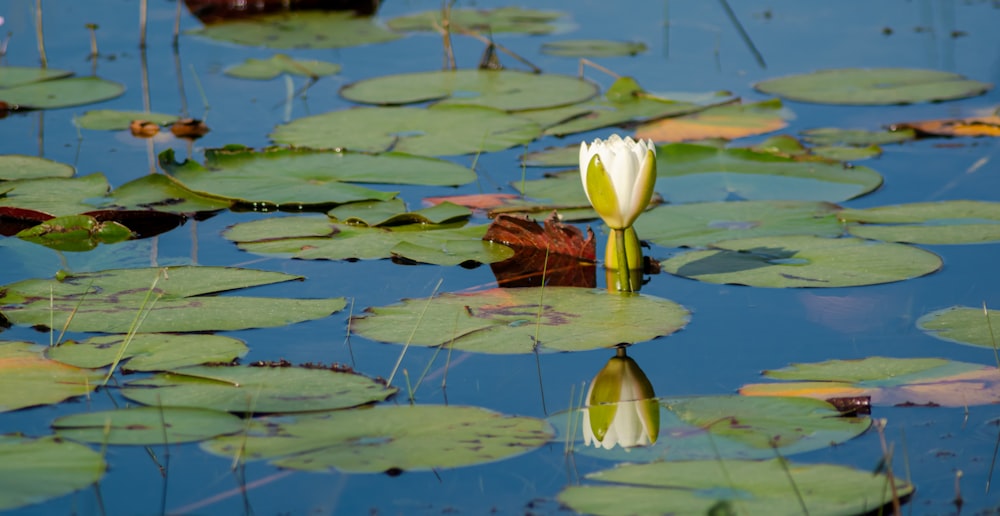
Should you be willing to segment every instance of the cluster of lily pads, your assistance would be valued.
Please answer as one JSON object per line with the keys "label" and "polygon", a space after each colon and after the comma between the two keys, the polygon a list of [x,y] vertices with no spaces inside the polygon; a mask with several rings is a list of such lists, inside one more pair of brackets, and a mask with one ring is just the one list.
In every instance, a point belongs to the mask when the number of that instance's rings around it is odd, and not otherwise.
{"label": "cluster of lily pads", "polygon": [[[961,200],[848,210],[837,204],[876,190],[883,180],[872,168],[844,164],[880,153],[879,147],[916,137],[912,131],[872,132],[826,128],[742,148],[700,139],[705,135],[734,138],[783,128],[787,112],[778,99],[748,105],[721,93],[679,98],[649,93],[631,78],[620,78],[602,96],[594,83],[577,77],[503,70],[454,70],[403,74],[353,82],[340,92],[357,107],[301,118],[273,129],[274,147],[206,149],[203,162],[176,160],[172,150],[159,155],[162,173],[143,177],[112,190],[100,173],[75,178],[73,168],[39,158],[0,155],[0,214],[10,235],[68,252],[152,235],[221,210],[306,211],[309,215],[264,218],[231,226],[223,236],[247,252],[299,259],[393,259],[444,266],[502,262],[515,256],[511,247],[484,239],[489,224],[473,224],[475,203],[461,197],[413,211],[387,185],[463,186],[476,180],[476,171],[441,157],[506,150],[549,136],[563,136],[624,124],[637,125],[637,134],[657,140],[659,203],[637,220],[637,232],[653,244],[678,251],[658,265],[669,273],[705,282],[781,288],[873,285],[931,274],[942,266],[939,256],[918,246],[1000,241],[1000,203]],[[0,342],[0,412],[91,396],[120,370],[149,373],[122,382],[121,396],[142,406],[60,417],[47,437],[0,436],[0,509],[21,506],[85,487],[101,478],[107,465],[91,445],[150,445],[198,442],[209,453],[307,471],[383,472],[465,466],[506,458],[554,441],[580,441],[576,407],[547,420],[501,414],[477,407],[377,404],[394,396],[398,388],[343,367],[276,363],[238,364],[247,343],[210,332],[281,326],[326,317],[345,308],[345,298],[287,299],[214,294],[303,278],[274,272],[218,267],[168,267],[106,270],[15,282],[0,289],[0,314],[11,324],[49,328],[50,344]],[[790,464],[782,457],[850,440],[872,425],[867,416],[844,417],[825,397],[871,396],[873,403],[995,403],[1000,397],[996,368],[932,359],[873,359],[797,365],[765,373],[771,378],[798,382],[748,385],[737,395],[658,400],[660,439],[652,447],[607,450],[569,447],[600,458],[633,463],[589,474],[590,484],[566,487],[559,502],[588,513],[726,509],[798,511],[859,513],[913,492],[905,481],[839,466]],[[369,309],[350,320],[351,333],[374,341],[497,354],[579,351],[654,340],[685,327],[691,313],[671,300],[575,287],[537,287],[442,294]],[[904,103],[957,98],[980,93],[990,86],[940,72],[889,69],[824,72],[760,83],[758,90],[794,100],[853,104]],[[294,13],[204,27],[204,37],[276,47],[343,46],[399,37],[366,20],[333,13]],[[1,75],[0,100],[42,110],[92,102],[122,93],[106,81],[27,69]],[[565,222],[594,220],[576,169],[511,183],[513,195],[491,197],[491,208],[510,213],[558,212]],[[955,308],[928,315],[917,324],[942,339],[996,348],[982,310]],[[507,22],[532,34],[551,31],[557,13],[452,11],[453,26],[504,32]],[[228,68],[233,77],[265,79],[283,72],[318,77],[339,72],[339,65],[280,56]],[[524,155],[524,166],[576,167],[574,146]],[[76,119],[82,128],[112,130],[137,114],[94,111]],[[430,12],[387,22],[396,31],[431,29],[440,13]],[[921,387],[945,381],[959,384],[962,395],[930,396]],[[555,52],[594,52],[594,43],[576,43]],[[58,103],[64,90],[92,92],[92,96]],[[62,339],[65,332],[104,334],[79,341]]]}

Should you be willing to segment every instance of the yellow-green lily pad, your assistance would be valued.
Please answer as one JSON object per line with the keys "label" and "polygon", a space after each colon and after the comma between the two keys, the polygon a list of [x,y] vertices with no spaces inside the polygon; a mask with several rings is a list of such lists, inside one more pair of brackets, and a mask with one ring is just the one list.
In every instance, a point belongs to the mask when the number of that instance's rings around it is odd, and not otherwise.
{"label": "yellow-green lily pad", "polygon": [[32,406],[58,403],[68,398],[89,394],[101,381],[103,375],[97,372],[61,363],[45,358],[42,353],[45,347],[25,342],[5,341],[0,343],[0,412],[10,411]]}
{"label": "yellow-green lily pad", "polygon": [[1000,348],[1000,310],[996,310],[971,307],[954,306],[929,313],[919,318],[917,322],[917,327],[932,336],[950,342],[996,349]]}
{"label": "yellow-green lily pad", "polygon": [[356,16],[351,12],[315,10],[291,10],[278,13],[262,15],[208,25],[190,32],[212,39],[244,45],[288,49],[316,49],[348,47],[392,41],[401,36],[380,26],[373,18]]}
{"label": "yellow-green lily pad", "polygon": [[851,146],[866,147],[872,145],[882,145],[896,143],[915,139],[916,135],[913,129],[904,129],[884,131],[870,131],[861,129],[817,128],[801,132],[803,139],[811,144],[828,146],[841,144]]}
{"label": "yellow-green lily pad", "polygon": [[211,363],[228,363],[245,354],[248,348],[242,341],[229,337],[215,335],[197,334],[188,335],[176,334],[137,333],[130,337],[123,335],[110,335],[94,337],[79,342],[71,340],[45,350],[46,357],[63,363],[86,368],[99,368],[107,366],[120,359],[122,368],[131,371],[160,371],[195,365]]}
{"label": "yellow-green lily pad", "polygon": [[121,84],[95,77],[78,77],[72,78],[49,80],[0,89],[0,99],[12,106],[22,109],[52,109],[69,107],[94,103],[115,98],[123,94],[126,88]]}
{"label": "yellow-green lily pad", "polygon": [[885,241],[935,245],[946,244],[964,244],[1000,241],[1000,202],[959,200],[952,201],[926,202],[840,211],[839,217],[848,223],[846,228],[853,236]]}
{"label": "yellow-green lily pad", "polygon": [[[0,179],[5,181],[25,179],[52,178],[68,178],[73,176],[75,172],[74,167],[66,164],[39,157],[12,154],[10,155],[0,155]],[[8,190],[9,186],[4,184],[3,190]]]}
{"label": "yellow-green lily pad", "polygon": [[98,444],[131,445],[161,445],[202,441],[216,436],[236,433],[245,429],[246,425],[242,419],[227,412],[199,408],[154,406],[150,407],[134,407],[122,409],[74,414],[57,418],[52,424],[58,437]]}
{"label": "yellow-green lily pad", "polygon": [[831,104],[871,105],[915,103],[959,99],[979,95],[991,89],[991,84],[968,79],[958,74],[943,71],[899,68],[846,68],[842,69],[830,69],[766,80],[753,85],[762,92],[798,101]]}
{"label": "yellow-green lily pad", "polygon": [[[502,7],[497,9],[485,10],[454,8],[448,8],[448,20],[451,25],[470,30],[487,33],[506,33],[546,34],[556,30],[557,26],[555,22],[565,14],[557,11],[530,9],[518,7]],[[442,13],[441,8],[389,19],[386,26],[397,31],[433,31],[442,24]]]}
{"label": "yellow-green lily pad", "polygon": [[132,238],[133,234],[126,226],[114,221],[107,221],[101,222],[89,215],[70,215],[52,218],[34,226],[18,232],[16,236],[22,239],[54,249],[64,251],[82,252],[91,250],[99,244],[111,244],[121,242]]}
{"label": "yellow-green lily pad", "polygon": [[57,177],[34,179],[24,179],[5,182],[0,185],[0,189],[6,192],[0,199],[0,206],[30,209],[56,216],[74,215],[95,209],[94,200],[105,196],[111,188],[103,174],[96,173],[80,177]]}
{"label": "yellow-green lily pad", "polygon": [[164,212],[188,214],[203,212],[213,212],[228,208],[235,202],[231,199],[195,192],[186,188],[177,181],[169,176],[162,174],[147,174],[122,185],[114,189],[105,200],[107,204],[128,209],[153,209]]}
{"label": "yellow-green lily pad", "polygon": [[0,435],[0,511],[38,503],[85,488],[100,480],[107,468],[102,455],[86,446],[51,436],[34,439],[16,435]]}
{"label": "yellow-green lily pad", "polygon": [[225,74],[233,77],[258,80],[269,80],[284,74],[303,76],[315,78],[337,74],[341,69],[341,65],[317,60],[298,60],[284,54],[277,54],[267,59],[249,58],[243,63],[231,66],[224,70]]}
{"label": "yellow-green lily pad", "polygon": [[2,75],[0,73],[0,88],[7,88],[50,80],[72,76],[73,72],[51,68],[42,68],[11,66],[4,66]]}

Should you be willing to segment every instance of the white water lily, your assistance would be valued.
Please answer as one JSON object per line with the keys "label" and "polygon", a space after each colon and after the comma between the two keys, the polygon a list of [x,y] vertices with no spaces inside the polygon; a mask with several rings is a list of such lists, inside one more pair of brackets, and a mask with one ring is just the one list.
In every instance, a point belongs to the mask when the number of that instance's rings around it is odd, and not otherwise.
{"label": "white water lily", "polygon": [[649,380],[634,361],[625,355],[625,348],[619,348],[617,356],[613,357],[592,381],[587,396],[588,407],[583,409],[583,432],[585,445],[608,449],[618,446],[626,449],[639,446],[647,446],[655,443],[659,432],[659,407]]}
{"label": "white water lily", "polygon": [[656,177],[656,154],[655,147],[651,140],[637,142],[628,137],[624,139],[617,135],[613,135],[606,140],[596,139],[589,147],[586,142],[581,143],[579,163],[582,183],[588,199],[599,215],[611,229],[620,230],[630,227],[648,205],[652,196]]}

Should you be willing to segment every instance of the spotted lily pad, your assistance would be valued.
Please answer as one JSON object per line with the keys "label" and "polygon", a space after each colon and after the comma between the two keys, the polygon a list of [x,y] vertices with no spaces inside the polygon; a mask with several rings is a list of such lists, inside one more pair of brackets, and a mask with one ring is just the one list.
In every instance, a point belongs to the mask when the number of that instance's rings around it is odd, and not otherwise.
{"label": "spotted lily pad", "polygon": [[822,202],[780,201],[744,201],[740,202],[697,203],[677,205],[661,205],[643,214],[634,224],[639,237],[667,247],[703,247],[714,242],[739,238],[787,235],[810,235],[832,237],[839,236],[843,230],[836,216],[837,206]]}
{"label": "spotted lily pad", "polygon": [[210,452],[226,456],[240,455],[249,459],[265,459],[277,467],[311,471],[332,470],[373,473],[450,468],[497,461],[525,453],[546,444],[552,436],[549,426],[543,420],[527,417],[507,416],[477,407],[426,405],[410,406],[381,406],[366,409],[290,417],[256,419],[246,436],[221,437],[206,442],[201,446]]}
{"label": "spotted lily pad", "polygon": [[58,418],[52,424],[57,436],[74,440],[99,444],[132,445],[159,445],[202,441],[216,436],[236,433],[245,429],[246,425],[240,418],[226,412],[197,408],[153,406],[74,414]]}
{"label": "spotted lily pad", "polygon": [[195,407],[241,413],[284,413],[340,409],[381,401],[395,393],[396,389],[356,373],[319,368],[294,367],[281,365],[256,367],[222,366],[195,366],[157,374],[149,378],[134,380],[125,384],[122,394],[131,400],[153,406],[172,406]]}
{"label": "spotted lily pad", "polygon": [[133,234],[126,226],[114,221],[101,222],[91,216],[85,215],[72,215],[53,218],[19,232],[17,236],[25,240],[58,250],[79,252],[91,250],[99,244],[111,244],[124,241],[132,238]]}
{"label": "spotted lily pad", "polygon": [[923,244],[965,244],[996,241],[1000,239],[1000,203],[992,202],[961,200],[904,204],[900,205],[841,211],[839,217],[848,223],[847,228],[851,234],[859,237],[887,241]]}
{"label": "spotted lily pad", "polygon": [[381,27],[372,18],[356,16],[350,12],[311,10],[291,10],[275,14],[271,14],[207,25],[191,32],[211,39],[245,45],[287,49],[320,48],[341,48],[392,41],[400,36]]}
{"label": "spotted lily pad", "polygon": [[495,289],[465,294],[446,293],[430,299],[407,299],[398,304],[367,309],[365,315],[353,317],[350,328],[357,334],[376,341],[434,347],[445,345],[461,350],[498,354],[531,353],[538,349],[553,351],[575,351],[611,347],[622,342],[640,342],[671,334],[687,324],[690,312],[672,301],[649,296],[623,296],[603,291],[568,287]]}
{"label": "spotted lily pad", "polygon": [[10,509],[38,503],[85,488],[98,481],[104,475],[106,464],[100,454],[81,444],[70,442],[51,436],[34,439],[13,435],[0,435],[0,510]]}
{"label": "spotted lily pad", "polygon": [[934,337],[952,342],[995,349],[1000,348],[1000,310],[988,310],[984,312],[983,308],[954,306],[924,315],[917,322],[917,327]]}
{"label": "spotted lily pad", "polygon": [[[46,178],[50,177],[67,178],[74,176],[74,170],[72,166],[43,158],[21,155],[0,155],[0,179],[5,181],[12,180]],[[5,191],[9,189],[9,185],[0,186]]]}
{"label": "spotted lily pad", "polygon": [[[563,13],[556,11],[538,10],[515,7],[503,7],[498,9],[488,10],[462,9],[449,9],[448,14],[449,23],[462,29],[488,33],[502,33],[506,32],[536,34],[548,34],[556,29],[555,21],[562,17]],[[442,24],[442,13],[440,8],[390,19],[387,24],[391,29],[399,31],[433,31]]]}
{"label": "spotted lily pad", "polygon": [[166,332],[226,330],[279,326],[325,317],[347,305],[344,298],[316,299],[288,299],[206,295],[230,290],[301,279],[301,277],[280,273],[237,268],[180,266],[173,267],[106,270],[92,273],[62,274],[55,279],[30,279],[7,285],[0,292],[0,313],[14,324],[46,326],[83,332],[125,333],[136,331],[153,333]]}
{"label": "spotted lily pad", "polygon": [[344,87],[340,94],[351,101],[370,104],[396,105],[430,101],[438,101],[439,105],[468,105],[486,107],[507,111],[516,111],[547,108],[572,104],[584,101],[596,95],[598,91],[596,84],[571,76],[552,74],[535,74],[511,70],[482,70],[472,69],[411,73],[378,77],[357,82]]}
{"label": "spotted lily pad", "polygon": [[79,367],[98,368],[110,365],[120,358],[124,369],[132,371],[159,371],[209,363],[228,363],[245,354],[248,348],[242,341],[229,337],[199,334],[195,335],[138,333],[130,337],[123,335],[111,335],[95,337],[80,342],[67,341],[46,349],[45,355],[54,360]]}
{"label": "spotted lily pad", "polygon": [[283,74],[303,76],[314,78],[336,74],[340,71],[341,66],[336,64],[317,60],[297,60],[284,54],[277,54],[268,59],[262,59],[248,58],[244,63],[229,67],[223,72],[227,75],[239,78],[262,80],[272,79]]}
{"label": "spotted lily pad", "polygon": [[50,80],[63,78],[71,76],[74,72],[50,68],[41,68],[10,66],[3,66],[3,74],[0,74],[0,88],[7,88]]}
{"label": "spotted lily pad", "polygon": [[101,198],[107,194],[110,187],[104,175],[97,173],[81,177],[65,178],[59,177],[10,181],[0,184],[0,189],[6,192],[0,199],[0,206],[16,207],[34,210],[55,216],[74,215],[95,209],[92,199]]}
{"label": "spotted lily pad", "polygon": [[10,411],[32,406],[58,403],[68,398],[89,394],[100,382],[103,375],[97,372],[68,365],[47,359],[42,355],[43,347],[24,342],[5,341],[0,343],[0,412]]}
{"label": "spotted lily pad", "polygon": [[276,142],[319,149],[343,148],[355,151],[380,152],[391,150],[425,156],[454,155],[496,151],[527,143],[542,135],[540,127],[534,121],[490,108],[467,106],[437,106],[425,109],[400,107],[369,107],[341,110],[303,118],[278,126],[270,136]]}
{"label": "spotted lily pad", "polygon": [[727,460],[710,460],[621,465],[617,467],[588,474],[586,478],[606,484],[569,486],[558,494],[558,501],[577,512],[598,515],[644,514],[866,514],[890,503],[894,495],[904,498],[913,492],[913,486],[897,478],[895,489],[889,486],[890,479],[885,475],[838,465],[826,464],[801,465],[787,462],[780,457],[765,461]]}
{"label": "spotted lily pad", "polygon": [[692,251],[677,255],[660,264],[666,272],[706,282],[782,288],[799,287],[814,287],[819,288],[869,285],[899,281],[932,273],[942,267],[941,259],[936,255],[924,250],[902,244],[875,242],[854,238],[826,238],[810,236],[783,236],[731,240],[715,243],[710,250]]}
{"label": "spotted lily pad", "polygon": [[632,56],[645,52],[648,48],[643,42],[629,42],[595,39],[582,39],[580,40],[563,40],[545,43],[540,50],[544,54],[565,57],[599,57]]}
{"label": "spotted lily pad", "polygon": [[84,115],[74,119],[74,123],[81,128],[95,130],[121,130],[128,129],[133,121],[139,120],[152,122],[158,125],[166,125],[179,120],[178,116],[159,113],[136,111],[98,110],[87,111]]}
{"label": "spotted lily pad", "polygon": [[125,87],[118,83],[94,77],[78,77],[43,81],[0,89],[0,99],[12,106],[16,106],[22,109],[52,109],[69,107],[94,103],[118,97],[124,93]]}
{"label": "spotted lily pad", "polygon": [[991,84],[968,79],[960,75],[943,71],[897,68],[875,68],[871,69],[847,68],[822,70],[810,73],[771,79],[755,84],[755,88],[762,92],[798,101],[831,104],[873,105],[890,104],[902,104],[959,99],[979,95],[992,88]]}

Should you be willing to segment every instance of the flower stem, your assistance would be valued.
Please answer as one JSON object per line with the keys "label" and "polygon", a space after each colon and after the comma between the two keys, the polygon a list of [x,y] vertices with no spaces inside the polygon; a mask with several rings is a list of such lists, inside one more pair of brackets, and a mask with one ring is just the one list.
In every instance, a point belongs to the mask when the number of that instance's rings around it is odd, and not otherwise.
{"label": "flower stem", "polygon": [[632,288],[630,278],[630,269],[627,254],[625,238],[625,229],[613,229],[612,232],[616,241],[616,246],[618,265],[618,290],[625,292],[632,292]]}

